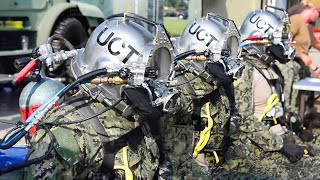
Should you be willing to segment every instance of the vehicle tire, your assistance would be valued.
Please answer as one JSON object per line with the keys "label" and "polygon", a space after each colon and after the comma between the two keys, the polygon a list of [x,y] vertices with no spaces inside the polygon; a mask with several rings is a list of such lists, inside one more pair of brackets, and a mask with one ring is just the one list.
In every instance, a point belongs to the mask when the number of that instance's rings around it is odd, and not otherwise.
{"label": "vehicle tire", "polygon": [[180,19],[184,19],[184,17],[181,13],[178,17]]}
{"label": "vehicle tire", "polygon": [[[69,17],[62,20],[57,24],[55,29],[52,34],[57,34],[62,36],[68,40],[75,48],[79,48],[84,47],[86,42],[87,42],[89,36],[86,29],[79,20],[73,17]],[[54,51],[67,50],[69,50],[64,46],[62,42],[58,40],[54,40],[52,44]]]}
{"label": "vehicle tire", "polygon": [[[84,47],[87,41],[89,36],[87,30],[81,22],[77,19],[73,17],[67,17],[69,18],[62,19],[55,27],[53,34],[57,34],[62,36],[68,40],[75,48],[80,48]],[[67,82],[64,83],[68,83],[73,80],[71,71],[70,70],[70,62],[64,62],[52,72],[47,71],[47,74],[49,77],[62,78]],[[55,40],[52,42],[52,46],[55,52],[62,50],[70,50],[59,40]]]}

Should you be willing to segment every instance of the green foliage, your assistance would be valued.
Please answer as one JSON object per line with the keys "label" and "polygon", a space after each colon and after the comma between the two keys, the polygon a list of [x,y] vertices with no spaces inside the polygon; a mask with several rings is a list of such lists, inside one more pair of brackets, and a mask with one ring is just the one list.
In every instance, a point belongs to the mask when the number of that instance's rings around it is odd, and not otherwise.
{"label": "green foliage", "polygon": [[188,3],[187,3],[183,0],[165,0],[165,5],[171,7],[173,7],[177,9],[181,8],[188,9]]}
{"label": "green foliage", "polygon": [[166,28],[173,37],[175,37],[180,36],[185,27],[188,23],[188,20],[176,18],[177,17],[165,17],[164,20],[164,24]]}

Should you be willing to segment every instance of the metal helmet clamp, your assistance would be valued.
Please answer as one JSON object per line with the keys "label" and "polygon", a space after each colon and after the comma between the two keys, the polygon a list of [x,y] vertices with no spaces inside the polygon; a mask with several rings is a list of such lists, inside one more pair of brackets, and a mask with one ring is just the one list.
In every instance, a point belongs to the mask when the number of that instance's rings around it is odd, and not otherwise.
{"label": "metal helmet clamp", "polygon": [[[94,30],[87,43],[85,49],[78,50],[78,53],[71,66],[71,70],[76,78],[93,70],[103,68],[121,70],[120,76],[127,78],[125,84],[100,84],[95,86],[95,88],[91,88],[87,85],[81,85],[93,96],[98,96],[98,98],[110,105],[121,98],[123,89],[128,87],[141,86],[148,87],[144,83],[147,79],[152,79],[158,82],[165,81],[168,77],[172,69],[174,55],[171,51],[173,50],[172,44],[163,25],[154,22],[132,13],[124,13],[111,16]],[[126,117],[130,112],[130,107],[123,102],[115,107],[122,111]],[[155,27],[155,35],[153,35],[140,23],[146,23]],[[163,86],[159,96],[170,96],[174,94],[164,94],[169,92],[163,92]],[[154,101],[154,105],[159,104]],[[157,91],[156,87],[153,91]]]}
{"label": "metal helmet clamp", "polygon": [[209,51],[211,55],[208,62],[204,62],[194,61],[190,62],[193,67],[199,72],[204,71],[208,63],[216,63],[218,62],[222,64],[224,68],[224,74],[231,75],[235,78],[242,74],[240,73],[242,66],[239,60],[238,56],[240,53],[240,48],[239,44],[240,36],[239,32],[235,24],[232,20],[225,18],[221,16],[210,13],[208,13],[206,17],[195,19],[187,24],[180,38],[177,39],[175,44],[178,52],[180,53],[191,50],[202,51]]}
{"label": "metal helmet clamp", "polygon": [[[264,10],[259,10],[253,11],[248,14],[244,20],[240,29],[241,38],[243,42],[241,45],[245,50],[252,54],[257,54],[261,58],[269,62],[275,59],[282,63],[285,63],[293,58],[295,53],[295,49],[289,44],[292,43],[292,39],[290,31],[290,20],[286,10],[275,7],[270,6],[266,6]],[[271,8],[277,10],[283,11],[283,17],[281,18],[280,16],[269,10],[266,8]]]}

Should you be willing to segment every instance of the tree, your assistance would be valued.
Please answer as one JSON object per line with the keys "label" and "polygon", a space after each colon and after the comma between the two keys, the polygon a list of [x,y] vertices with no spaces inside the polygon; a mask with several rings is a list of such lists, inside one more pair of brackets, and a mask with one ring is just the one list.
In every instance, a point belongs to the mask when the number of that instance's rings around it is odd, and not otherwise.
{"label": "tree", "polygon": [[175,7],[173,8],[177,9],[181,8],[188,9],[188,3],[184,0],[165,0],[165,5],[171,7]]}

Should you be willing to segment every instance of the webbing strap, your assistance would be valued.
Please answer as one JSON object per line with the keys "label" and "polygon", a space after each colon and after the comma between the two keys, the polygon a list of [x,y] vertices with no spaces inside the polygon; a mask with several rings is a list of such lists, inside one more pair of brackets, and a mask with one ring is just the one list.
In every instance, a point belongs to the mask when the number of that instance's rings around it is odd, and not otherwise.
{"label": "webbing strap", "polygon": [[205,104],[205,112],[207,112],[203,115],[201,115],[201,118],[206,118],[208,123],[207,127],[204,128],[200,133],[200,138],[196,145],[194,149],[193,156],[195,158],[197,157],[199,152],[205,147],[210,138],[211,132],[211,130],[214,124],[213,120],[211,116],[210,109],[210,104],[209,102]]}
{"label": "webbing strap", "polygon": [[[91,116],[95,114],[95,113],[87,102],[92,101],[91,97],[87,96],[86,96],[83,94],[78,94],[78,95],[71,97],[71,98],[66,104],[70,105],[79,110],[80,113],[85,117]],[[110,141],[105,130],[103,126],[97,117],[93,117],[95,118],[92,118],[88,121],[91,125],[97,134],[102,144]],[[106,149],[103,145],[102,147],[103,151],[105,155],[103,158],[103,160],[101,168],[110,170],[109,166],[113,167],[114,160],[112,161],[110,161],[110,155],[106,154]],[[86,123],[88,122],[83,122]]]}
{"label": "webbing strap", "polygon": [[115,165],[114,168],[115,169],[123,170],[125,173],[126,180],[133,180],[133,175],[131,170],[129,166],[128,159],[128,147],[126,146],[122,148],[123,158],[123,165]]}
{"label": "webbing strap", "polygon": [[[265,117],[269,111],[279,103],[279,98],[277,94],[272,94],[268,99],[266,107],[265,106],[264,111],[262,115],[260,116],[259,121],[261,122]],[[274,124],[277,124],[277,119],[276,121],[275,117],[273,117]]]}

